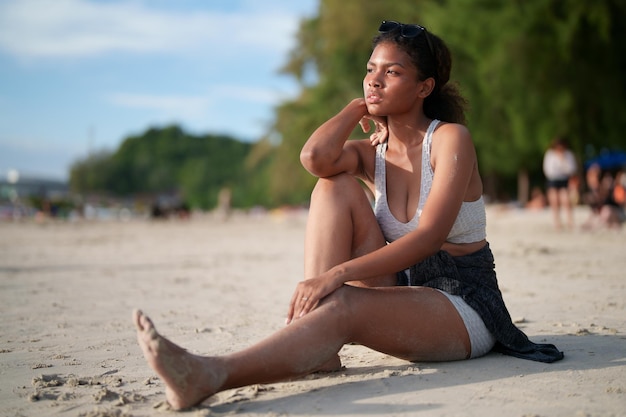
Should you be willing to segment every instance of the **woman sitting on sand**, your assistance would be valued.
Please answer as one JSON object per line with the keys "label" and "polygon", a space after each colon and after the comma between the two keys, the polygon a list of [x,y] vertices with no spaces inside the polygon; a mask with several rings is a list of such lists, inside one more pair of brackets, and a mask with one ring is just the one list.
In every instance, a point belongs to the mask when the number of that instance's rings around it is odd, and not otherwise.
{"label": "woman sitting on sand", "polygon": [[[451,66],[450,53],[443,41],[420,26],[384,21],[378,31],[363,83],[364,98],[355,99],[315,131],[302,149],[301,162],[310,172],[320,178],[312,194],[305,246],[305,280],[298,284],[289,305],[286,326],[264,340],[240,352],[218,357],[198,356],[184,350],[157,333],[151,320],[140,311],[133,312],[139,341],[147,361],[165,383],[167,400],[175,410],[196,405],[219,391],[252,384],[278,382],[318,371],[341,368],[338,353],[344,344],[353,342],[408,361],[449,361],[480,357],[492,350],[549,363],[564,357],[553,345],[535,345],[513,325],[497,285],[492,254],[486,240],[485,208],[474,146],[464,122],[464,100],[448,82]],[[360,123],[367,133],[369,119],[377,127],[369,139],[346,141],[353,128]],[[373,210],[357,178],[375,192],[376,204]]]}

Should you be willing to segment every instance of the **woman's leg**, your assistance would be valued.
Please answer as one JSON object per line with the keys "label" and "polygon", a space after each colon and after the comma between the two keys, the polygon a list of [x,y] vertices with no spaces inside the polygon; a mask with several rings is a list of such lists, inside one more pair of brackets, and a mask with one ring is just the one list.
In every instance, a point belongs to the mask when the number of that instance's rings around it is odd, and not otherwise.
{"label": "woman's leg", "polygon": [[[342,174],[333,177],[320,179],[313,190],[307,223],[304,258],[304,270],[305,278],[315,277],[327,271],[331,268],[350,259],[369,253],[385,245],[386,243],[375,217],[369,201],[360,183],[350,175]],[[375,287],[380,286],[392,286],[396,284],[395,273],[390,275],[363,281],[350,283],[355,285]]]}
{"label": "woman's leg", "polygon": [[565,187],[558,190],[559,196],[559,200],[560,206],[564,209],[568,228],[573,230],[574,224],[574,220],[573,213],[572,202],[570,194],[570,190]]}
{"label": "woman's leg", "polygon": [[409,360],[436,361],[466,359],[470,353],[470,341],[462,319],[450,301],[438,291],[425,287],[361,288],[345,285],[326,298],[317,309],[275,333],[266,339],[242,351],[222,357],[208,357],[191,354],[158,334],[149,318],[137,310],[133,316],[138,334],[138,341],[149,364],[165,383],[168,402],[176,409],[186,408],[197,404],[219,391],[253,384],[277,382],[305,375],[317,369],[332,358],[345,343],[353,341],[391,355]]}
{"label": "woman's leg", "polygon": [[608,228],[613,228],[617,229],[621,227],[620,217],[618,208],[610,205],[606,205],[606,204],[601,207],[600,212],[600,217],[602,221],[602,224]]}
{"label": "woman's leg", "polygon": [[554,225],[557,230],[561,230],[562,226],[560,215],[559,194],[559,190],[555,187],[549,187],[547,191],[547,197],[553,216]]}
{"label": "woman's leg", "polygon": [[[346,173],[332,177],[319,179],[312,193],[306,232],[304,258],[304,277],[310,278],[320,275],[335,266],[348,260],[371,252],[385,245],[386,243],[362,185],[354,178]],[[395,274],[362,281],[349,282],[351,285],[375,287],[384,286],[394,286],[396,282]],[[343,367],[339,355],[335,355],[316,370],[326,372],[339,370]]]}

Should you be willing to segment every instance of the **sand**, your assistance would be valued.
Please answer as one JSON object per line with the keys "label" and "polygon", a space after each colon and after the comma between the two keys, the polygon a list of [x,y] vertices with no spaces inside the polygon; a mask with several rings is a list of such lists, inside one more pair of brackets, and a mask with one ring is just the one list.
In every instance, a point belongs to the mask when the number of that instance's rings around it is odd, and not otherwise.
{"label": "sand", "polygon": [[[196,353],[221,354],[238,350],[283,326],[290,293],[302,275],[305,212],[250,217],[238,216],[225,222],[206,216],[184,221],[29,222],[0,224],[0,416],[136,416],[175,415],[164,402],[164,387],[146,364],[139,349],[131,321],[131,310],[138,306],[152,317],[161,333]],[[554,343],[567,355],[564,360],[550,365],[490,353],[481,359],[446,363],[408,363],[352,344],[340,351],[346,370],[283,383],[254,386],[220,393],[197,408],[181,415],[198,416],[415,416],[622,416],[626,414],[626,231],[554,232],[548,211],[525,211],[488,207],[488,238],[495,256],[500,285],[513,319],[534,341]],[[583,206],[576,211],[579,224],[587,214]]]}

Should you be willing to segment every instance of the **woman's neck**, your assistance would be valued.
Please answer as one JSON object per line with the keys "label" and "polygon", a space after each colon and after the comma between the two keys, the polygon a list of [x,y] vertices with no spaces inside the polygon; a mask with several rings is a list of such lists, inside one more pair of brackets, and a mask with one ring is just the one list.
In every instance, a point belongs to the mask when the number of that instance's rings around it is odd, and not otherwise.
{"label": "woman's neck", "polygon": [[390,118],[388,118],[389,140],[390,145],[398,144],[408,148],[415,146],[420,145],[424,139],[425,135],[432,120],[424,115],[420,117],[409,121]]}

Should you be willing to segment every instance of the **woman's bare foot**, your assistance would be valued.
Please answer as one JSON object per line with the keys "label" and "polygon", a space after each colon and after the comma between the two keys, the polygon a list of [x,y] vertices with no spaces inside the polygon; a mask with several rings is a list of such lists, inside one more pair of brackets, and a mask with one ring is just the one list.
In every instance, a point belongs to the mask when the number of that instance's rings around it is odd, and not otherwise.
{"label": "woman's bare foot", "polygon": [[225,377],[216,370],[219,366],[213,359],[192,354],[161,336],[156,330],[151,320],[139,310],[133,310],[133,321],[137,329],[138,342],[150,367],[155,371],[166,386],[166,398],[171,407],[177,410],[188,408],[198,404],[218,391]]}

